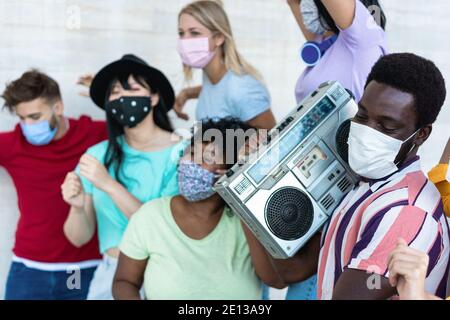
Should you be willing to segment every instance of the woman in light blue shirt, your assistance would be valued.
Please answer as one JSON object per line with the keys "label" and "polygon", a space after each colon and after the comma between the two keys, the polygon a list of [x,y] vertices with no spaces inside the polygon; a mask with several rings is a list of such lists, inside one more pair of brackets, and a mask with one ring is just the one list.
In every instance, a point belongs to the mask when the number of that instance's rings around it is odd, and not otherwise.
{"label": "woman in light blue shirt", "polygon": [[237,51],[230,24],[226,13],[221,5],[212,1],[197,1],[189,4],[179,12],[179,35],[178,50],[185,68],[185,77],[190,80],[192,68],[203,69],[203,85],[182,90],[175,101],[174,110],[180,118],[187,120],[188,116],[183,111],[183,106],[188,99],[198,98],[196,113],[196,120],[201,120],[209,118],[215,118],[234,117],[249,124],[254,127],[264,129],[270,129],[275,126],[275,120],[270,108],[271,101],[268,91],[261,81],[261,77],[255,68],[245,61]]}
{"label": "woman in light blue shirt", "polygon": [[184,147],[178,136],[172,133],[172,128],[167,116],[167,106],[172,106],[174,99],[173,90],[167,78],[158,70],[152,67],[134,55],[126,55],[119,60],[104,67],[95,77],[90,88],[90,96],[97,105],[106,111],[109,134],[109,139],[90,148],[80,160],[76,171],[68,174],[62,188],[64,200],[72,206],[64,227],[65,235],[76,246],[81,246],[93,237],[97,227],[101,254],[105,257],[95,273],[89,289],[88,299],[112,299],[112,282],[117,264],[118,247],[130,218],[141,206],[144,202],[164,196],[178,195],[178,188],[176,174],[178,160]]}

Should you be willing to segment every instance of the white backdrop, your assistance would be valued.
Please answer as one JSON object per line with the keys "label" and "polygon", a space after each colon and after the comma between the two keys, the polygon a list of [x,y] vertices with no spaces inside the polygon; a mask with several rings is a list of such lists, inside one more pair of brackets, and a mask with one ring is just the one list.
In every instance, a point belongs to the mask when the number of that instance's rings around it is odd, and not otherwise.
{"label": "white backdrop", "polygon": [[[184,85],[181,65],[176,49],[177,27],[177,15],[185,0],[20,0],[0,0],[0,91],[6,82],[16,78],[29,68],[38,68],[48,73],[60,83],[68,116],[88,114],[101,119],[103,115],[89,100],[78,95],[79,88],[75,85],[77,77],[84,72],[94,72],[107,63],[126,53],[135,53],[165,72],[178,92]],[[295,106],[294,87],[297,78],[304,66],[298,60],[298,49],[304,40],[297,27],[285,0],[223,0],[230,18],[240,51],[262,72],[272,96],[274,112],[278,120]],[[446,16],[450,10],[450,2],[446,0],[436,0],[425,2],[418,0],[383,0],[388,21],[387,28],[390,49],[394,52],[409,51],[433,59],[446,77],[450,78],[450,42],[445,40],[443,30],[450,30],[450,20]],[[15,192],[10,179],[0,167],[0,300],[3,296],[6,277],[10,261],[18,213]],[[428,170],[437,162],[449,135],[450,124],[449,107],[447,103],[436,124],[431,138],[421,150],[424,170]],[[0,113],[0,131],[11,130],[17,121],[5,111]],[[188,127],[190,123],[174,119],[176,127]],[[191,102],[186,108],[193,118],[195,102]]]}

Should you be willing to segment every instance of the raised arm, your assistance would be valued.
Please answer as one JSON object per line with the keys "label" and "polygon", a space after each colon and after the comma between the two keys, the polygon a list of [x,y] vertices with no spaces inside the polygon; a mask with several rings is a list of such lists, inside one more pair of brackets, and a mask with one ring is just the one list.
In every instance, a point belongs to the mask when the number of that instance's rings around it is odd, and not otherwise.
{"label": "raised arm", "polygon": [[302,0],[287,0],[287,2],[302,33],[307,41],[313,41],[316,36],[315,34],[311,32],[305,27],[302,16],[300,8],[300,1]]}
{"label": "raised arm", "polygon": [[96,158],[88,154],[84,154],[80,160],[80,174],[92,183],[94,186],[108,194],[119,209],[124,214],[129,218],[142,206],[142,203],[135,197],[121,184],[110,176],[104,165],[99,162]]}
{"label": "raised arm", "polygon": [[184,106],[186,102],[190,99],[197,99],[199,96],[202,89],[202,86],[196,86],[194,87],[189,87],[182,90],[181,91],[177,96],[173,107],[174,112],[176,113],[178,117],[185,120],[189,120],[189,116],[185,113],[183,111]]}
{"label": "raised arm", "polygon": [[112,180],[112,185],[108,188],[106,188],[107,192],[113,201],[120,210],[123,213],[129,218],[142,206],[142,202],[141,202],[128,191],[125,187],[115,180]]}
{"label": "raised arm", "polygon": [[79,95],[86,97],[89,97],[89,89],[91,85],[94,75],[89,73],[90,74],[85,74],[79,77],[76,83],[85,87],[86,91],[81,91],[80,90]]}
{"label": "raised arm", "polygon": [[76,247],[80,247],[89,242],[94,235],[96,226],[95,212],[94,209],[91,195],[85,194],[79,177],[76,173],[72,172],[67,174],[66,178],[61,188],[62,192],[63,198],[71,207],[69,214],[63,227],[67,239]]}
{"label": "raised arm", "polygon": [[246,238],[248,243],[253,265],[258,276],[263,282],[269,286],[280,289],[286,287],[286,284],[277,271],[275,267],[272,262],[272,260],[264,247],[260,243],[253,234],[243,222],[241,222]]}
{"label": "raised arm", "polygon": [[356,0],[321,0],[324,5],[337,26],[341,29],[346,29],[351,26],[353,22],[355,13]]}

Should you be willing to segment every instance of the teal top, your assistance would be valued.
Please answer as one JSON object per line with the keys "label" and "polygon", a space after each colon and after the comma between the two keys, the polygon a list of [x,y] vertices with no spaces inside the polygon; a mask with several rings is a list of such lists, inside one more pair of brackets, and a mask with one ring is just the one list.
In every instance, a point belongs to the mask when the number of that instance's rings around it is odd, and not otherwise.
{"label": "teal top", "polygon": [[[177,169],[178,161],[186,144],[184,141],[162,150],[151,152],[144,152],[136,150],[130,147],[123,136],[119,138],[119,142],[122,146],[124,157],[120,174],[121,182],[131,194],[143,203],[165,196],[178,195]],[[99,243],[101,253],[104,253],[107,249],[118,247],[129,221],[127,217],[119,209],[115,204],[109,195],[95,187],[93,184],[83,177],[81,177],[84,192],[92,196],[93,204],[96,214],[97,219]],[[104,164],[108,141],[104,141],[86,150],[87,154],[91,155]],[[112,177],[115,178],[114,170],[111,166],[108,171]],[[78,166],[75,171],[79,174]]]}

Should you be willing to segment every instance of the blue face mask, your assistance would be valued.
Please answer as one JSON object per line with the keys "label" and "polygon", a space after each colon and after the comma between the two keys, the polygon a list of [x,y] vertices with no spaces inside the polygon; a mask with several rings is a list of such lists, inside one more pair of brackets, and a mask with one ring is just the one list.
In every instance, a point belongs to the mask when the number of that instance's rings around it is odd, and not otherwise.
{"label": "blue face mask", "polygon": [[52,141],[56,134],[58,128],[51,129],[49,121],[45,120],[32,124],[26,124],[21,122],[20,125],[23,133],[27,141],[31,144],[37,146],[47,145]]}

